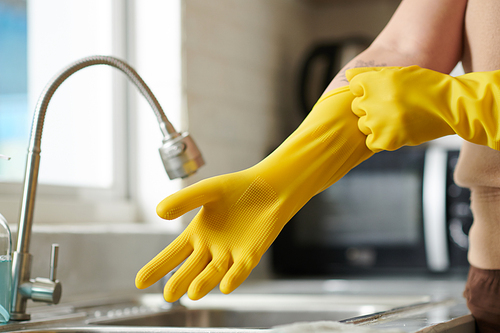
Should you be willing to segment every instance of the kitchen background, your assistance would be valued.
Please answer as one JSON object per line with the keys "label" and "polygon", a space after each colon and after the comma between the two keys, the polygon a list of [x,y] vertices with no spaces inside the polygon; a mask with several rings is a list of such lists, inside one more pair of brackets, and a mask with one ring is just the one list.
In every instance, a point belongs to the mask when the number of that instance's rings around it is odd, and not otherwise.
{"label": "kitchen background", "polygon": [[[298,99],[298,74],[305,55],[313,45],[352,36],[375,37],[383,28],[400,2],[396,0],[226,0],[206,1],[202,0],[136,1],[132,0],[80,1],[65,5],[63,1],[27,1],[28,40],[27,73],[28,109],[32,110],[40,91],[51,76],[73,60],[98,52],[124,58],[136,69],[158,98],[167,115],[178,129],[188,129],[202,151],[206,164],[196,175],[183,181],[169,181],[163,170],[156,150],[161,142],[161,135],[146,103],[116,75],[100,70],[79,78],[87,90],[76,84],[59,92],[72,107],[64,107],[64,100],[50,105],[44,136],[41,172],[46,175],[45,183],[50,185],[51,174],[55,174],[51,186],[41,187],[37,200],[34,234],[31,247],[34,254],[33,276],[48,275],[50,243],[57,242],[61,247],[58,278],[64,283],[63,300],[86,293],[135,293],[134,279],[137,269],[170,242],[194,213],[189,214],[184,221],[164,222],[155,215],[155,206],[162,198],[180,188],[204,178],[249,167],[258,162],[284,139],[301,121]],[[0,153],[13,155],[13,160],[0,164],[0,212],[6,216],[15,232],[20,200],[20,178],[26,146],[20,145],[11,150],[0,144]],[[61,180],[56,178],[72,165],[68,150],[77,150],[87,166],[73,169],[71,173],[78,176],[60,197]],[[265,257],[249,278],[256,279],[272,277],[269,258]],[[94,104],[80,109],[87,100],[101,100],[113,109],[115,118],[105,118]],[[0,109],[0,139],[6,143],[5,131],[9,128],[6,109]],[[104,207],[90,203],[96,192],[90,187],[111,189],[100,197]],[[112,143],[126,142],[124,150],[116,150]],[[14,168],[14,178],[8,178],[3,171]],[[71,33],[78,24],[80,36],[72,38]],[[85,124],[80,132],[72,127],[76,123]],[[123,123],[118,131],[110,119]],[[58,118],[63,124],[47,129]],[[65,140],[70,147],[54,148]],[[98,97],[100,93],[112,95],[113,99]],[[86,187],[86,178],[95,184]],[[26,144],[30,125],[26,125]],[[99,31],[95,24],[108,28]],[[73,204],[74,199],[84,205]],[[17,1],[2,1],[6,4]]]}

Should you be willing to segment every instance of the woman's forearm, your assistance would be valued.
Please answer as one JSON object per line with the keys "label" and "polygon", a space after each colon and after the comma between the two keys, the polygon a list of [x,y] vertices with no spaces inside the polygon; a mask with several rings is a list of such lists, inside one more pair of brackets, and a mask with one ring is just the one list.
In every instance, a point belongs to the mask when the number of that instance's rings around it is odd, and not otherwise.
{"label": "woman's forearm", "polygon": [[326,93],[332,90],[350,84],[346,78],[345,73],[348,69],[359,67],[374,67],[397,66],[404,66],[415,65],[418,60],[413,57],[388,50],[372,45],[345,65],[333,79],[325,91]]}
{"label": "woman's forearm", "polygon": [[462,39],[465,10],[468,0],[403,0],[393,16],[387,25],[371,45],[363,52],[351,61],[340,71],[327,88],[325,92],[349,84],[344,74],[347,69],[357,67],[404,66],[415,65],[448,74],[455,66],[462,56]]}

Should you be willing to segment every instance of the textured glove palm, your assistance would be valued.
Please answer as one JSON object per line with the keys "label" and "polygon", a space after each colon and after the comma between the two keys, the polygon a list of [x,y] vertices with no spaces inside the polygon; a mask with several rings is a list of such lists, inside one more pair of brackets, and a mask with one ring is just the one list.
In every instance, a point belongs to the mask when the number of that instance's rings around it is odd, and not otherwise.
{"label": "textured glove palm", "polygon": [[367,137],[367,146],[374,152],[382,150],[395,150],[404,145],[417,145],[430,140],[455,133],[467,141],[500,150],[500,119],[498,103],[500,102],[500,71],[470,73],[455,77],[415,66],[401,68],[389,67],[351,69],[346,72],[351,91],[356,97],[352,105],[353,112],[359,117],[358,127]]}
{"label": "textured glove palm", "polygon": [[203,206],[182,234],[138,272],[135,285],[139,288],[145,288],[157,281],[187,258],[185,262],[169,280],[164,288],[164,296],[167,301],[175,301],[187,291],[189,298],[199,299],[220,283],[220,291],[228,294],[243,282],[290,218],[313,196],[326,188],[339,179],[353,167],[373,154],[365,145],[366,138],[357,128],[357,118],[350,109],[353,97],[347,86],[330,92],[317,103],[309,115],[294,133],[277,149],[260,163],[246,170],[207,179],[186,188],[164,199],[157,207],[158,216],[167,219],[174,219],[195,208]]}

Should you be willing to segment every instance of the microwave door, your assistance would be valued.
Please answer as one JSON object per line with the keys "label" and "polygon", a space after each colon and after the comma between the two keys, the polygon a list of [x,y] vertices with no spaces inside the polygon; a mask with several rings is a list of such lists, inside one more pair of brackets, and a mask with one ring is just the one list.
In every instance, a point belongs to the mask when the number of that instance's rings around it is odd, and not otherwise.
{"label": "microwave door", "polygon": [[448,270],[450,265],[448,248],[447,244],[446,205],[446,191],[448,151],[441,147],[428,147],[425,156],[423,179],[423,213],[424,233],[426,257],[429,270],[436,272],[443,272]]}
{"label": "microwave door", "polygon": [[411,272],[427,270],[424,240],[422,205],[422,184],[425,148],[410,147],[393,152],[382,152],[378,153],[352,170],[335,184],[313,198],[299,211],[285,227],[273,246],[273,266],[278,273],[337,274],[364,272]]}

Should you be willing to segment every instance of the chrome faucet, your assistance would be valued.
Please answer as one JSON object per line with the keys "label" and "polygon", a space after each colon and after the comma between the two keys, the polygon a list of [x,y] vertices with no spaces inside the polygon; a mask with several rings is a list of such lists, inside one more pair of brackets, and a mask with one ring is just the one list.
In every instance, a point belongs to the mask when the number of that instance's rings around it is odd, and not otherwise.
{"label": "chrome faucet", "polygon": [[204,165],[203,159],[196,145],[188,133],[178,133],[168,120],[154,95],[135,70],[123,61],[113,57],[105,56],[91,56],[76,61],[64,69],[50,81],[43,91],[37,103],[34,116],[28,152],[18,233],[17,247],[13,254],[13,286],[11,320],[30,320],[30,315],[26,312],[27,300],[41,301],[51,304],[58,304],[62,291],[61,284],[56,278],[56,272],[58,252],[58,246],[54,243],[52,251],[50,278],[30,279],[32,256],[29,252],[29,248],[33,221],[34,208],[40,161],[41,139],[46,111],[50,100],[57,89],[70,75],[84,68],[95,65],[107,65],[119,69],[132,81],[151,106],[157,118],[163,137],[162,144],[159,149],[160,155],[167,173],[170,179],[184,178],[194,173],[200,167]]}

